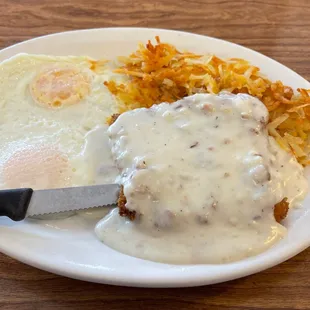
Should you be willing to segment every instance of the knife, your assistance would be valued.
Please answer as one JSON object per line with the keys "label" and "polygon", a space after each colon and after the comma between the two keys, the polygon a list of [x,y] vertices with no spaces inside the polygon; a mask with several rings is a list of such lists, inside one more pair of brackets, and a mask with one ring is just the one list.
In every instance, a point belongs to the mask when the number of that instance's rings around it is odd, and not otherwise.
{"label": "knife", "polygon": [[15,221],[20,221],[30,216],[78,210],[112,205],[117,203],[120,187],[118,184],[106,184],[104,185],[99,185],[79,187],[39,190],[35,190],[27,188],[0,190],[0,216],[6,216]]}

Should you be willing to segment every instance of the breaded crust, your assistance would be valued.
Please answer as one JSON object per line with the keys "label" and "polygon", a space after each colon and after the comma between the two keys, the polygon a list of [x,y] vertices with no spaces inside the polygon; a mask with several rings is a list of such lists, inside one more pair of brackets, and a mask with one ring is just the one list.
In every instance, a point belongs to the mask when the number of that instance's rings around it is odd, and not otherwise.
{"label": "breaded crust", "polygon": [[[289,209],[289,203],[287,202],[287,198],[283,198],[279,203],[275,204],[274,209],[274,214],[275,220],[279,223],[285,219],[288,213]],[[127,201],[123,191],[123,186],[121,186],[121,189],[119,195],[118,204],[119,212],[120,216],[127,217],[131,220],[134,220],[136,215],[136,211],[132,211],[126,208],[126,203]]]}
{"label": "breaded crust", "polygon": [[132,211],[126,208],[126,203],[127,201],[125,195],[124,196],[123,186],[121,186],[121,187],[118,200],[119,215],[125,217],[129,218],[132,222],[135,219],[136,211]]}
{"label": "breaded crust", "polygon": [[286,218],[289,208],[289,203],[287,202],[287,198],[283,198],[279,203],[275,204],[274,209],[274,214],[275,220],[279,223]]}
{"label": "breaded crust", "polygon": [[[119,212],[120,216],[129,218],[130,220],[134,220],[136,215],[136,211],[133,211],[126,208],[126,203],[127,201],[123,191],[123,186],[121,186],[121,187],[118,200],[118,204]],[[287,202],[287,198],[283,198],[279,203],[275,204],[274,209],[274,214],[275,220],[279,223],[285,219],[288,213],[289,209],[289,203]]]}
{"label": "breaded crust", "polygon": [[[133,220],[135,219],[136,211],[130,211],[130,210],[126,208],[126,202],[127,202],[123,189],[123,185],[121,185],[119,196],[117,204],[118,204],[119,212],[119,214],[120,216],[130,218],[128,219]],[[112,125],[117,119],[120,115],[121,114],[112,114],[108,121],[109,126],[110,125]]]}

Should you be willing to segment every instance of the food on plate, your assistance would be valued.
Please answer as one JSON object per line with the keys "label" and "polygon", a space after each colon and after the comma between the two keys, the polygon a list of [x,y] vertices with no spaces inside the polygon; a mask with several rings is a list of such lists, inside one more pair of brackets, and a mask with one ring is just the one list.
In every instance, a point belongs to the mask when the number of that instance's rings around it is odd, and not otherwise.
{"label": "food on plate", "polygon": [[149,42],[127,57],[121,56],[117,61],[97,60],[86,57],[18,54],[0,64],[0,121],[1,127],[0,188],[31,187],[35,189],[88,185],[117,182],[122,185],[117,207],[100,221],[95,228],[97,236],[108,246],[126,254],[155,261],[175,264],[224,263],[238,260],[261,253],[269,248],[285,235],[287,229],[282,224],[290,210],[300,203],[307,191],[308,184],[303,174],[303,167],[309,164],[310,90],[297,89],[297,93],[279,81],[273,82],[261,74],[259,69],[242,59],[234,58],[224,60],[212,55],[197,55],[190,52],[180,52],[172,45],[161,42],[157,36],[157,45]]}
{"label": "food on plate", "polygon": [[280,222],[286,218],[289,208],[289,204],[286,197],[284,198],[274,206],[274,216],[277,222]]}
{"label": "food on plate", "polygon": [[257,99],[245,94],[236,95],[224,92],[218,95],[208,94],[196,94],[172,103],[164,103],[147,108],[134,109],[120,115],[108,130],[113,157],[121,173],[120,183],[124,186],[119,203],[121,219],[116,209],[98,224],[96,230],[98,236],[104,243],[117,250],[133,256],[165,263],[194,264],[199,263],[223,263],[237,260],[263,252],[284,236],[286,230],[278,221],[286,216],[282,209],[286,201],[293,207],[302,199],[307,189],[307,182],[303,174],[303,168],[292,156],[280,148],[267,131],[268,112],[265,106]]}
{"label": "food on plate", "polygon": [[235,93],[247,93],[260,99],[265,105],[269,112],[269,123],[268,128],[269,132],[286,151],[293,153],[301,164],[308,165],[309,161],[307,155],[309,151],[308,137],[310,132],[310,90],[298,89],[295,95],[291,87],[283,85],[280,81],[272,82],[260,73],[260,69],[250,64],[244,59],[234,58],[223,60],[214,55],[199,55],[188,52],[180,52],[172,45],[165,43],[161,43],[157,36],[157,44],[153,45],[150,41],[145,45],[140,44],[138,50],[127,57],[119,57],[120,66],[114,71],[121,76],[129,76],[130,80],[126,82],[113,79],[105,82],[110,91],[119,98],[119,108],[120,112],[140,107],[151,107],[154,103],[173,102],[187,96],[197,93],[212,93],[216,94],[223,90]]}
{"label": "food on plate", "polygon": [[134,210],[129,210],[126,206],[127,200],[125,195],[124,194],[124,188],[125,187],[121,186],[119,195],[117,203],[118,211],[119,209],[119,214],[120,216],[124,216],[130,219],[130,220],[134,220],[136,215],[136,211]]}
{"label": "food on plate", "polygon": [[95,61],[87,57],[67,57],[20,54],[0,63],[0,116],[1,130],[0,183],[1,188],[30,187],[37,189],[84,185],[102,182],[103,176],[111,175],[104,181],[113,182],[117,172],[110,157],[108,150],[108,139],[106,135],[106,118],[117,111],[113,97],[103,84],[109,71],[104,71],[104,61]]}

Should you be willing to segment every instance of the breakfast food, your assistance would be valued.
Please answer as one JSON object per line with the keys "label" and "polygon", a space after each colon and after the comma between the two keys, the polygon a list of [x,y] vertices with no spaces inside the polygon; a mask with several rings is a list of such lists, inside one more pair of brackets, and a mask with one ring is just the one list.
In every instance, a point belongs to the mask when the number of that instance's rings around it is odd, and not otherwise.
{"label": "breakfast food", "polygon": [[[113,182],[117,172],[109,156],[106,132],[107,127],[106,118],[116,111],[114,100],[107,88],[103,84],[106,79],[106,73],[104,67],[104,61],[95,61],[86,57],[62,57],[38,55],[20,54],[0,63],[0,119],[1,127],[0,184],[1,188],[29,187],[37,189],[96,184],[103,181],[103,175],[107,177],[104,182]],[[114,177],[106,175],[114,173]]]}
{"label": "breakfast food", "polygon": [[121,173],[121,182],[126,202],[124,210],[124,197],[120,202],[120,214],[135,220],[131,222],[126,218],[120,218],[118,213],[114,211],[97,225],[96,231],[101,240],[111,247],[127,254],[146,259],[167,263],[193,264],[200,263],[223,263],[238,260],[264,251],[284,236],[285,228],[276,221],[285,217],[284,207],[286,199],[292,208],[302,199],[307,189],[307,182],[303,175],[303,169],[292,156],[281,149],[267,132],[268,112],[264,105],[257,99],[245,94],[220,93],[219,95],[201,94],[190,96],[170,104],[166,103],[133,110],[120,115],[108,130],[113,156]]}
{"label": "breakfast food", "polygon": [[302,165],[309,165],[308,155],[309,149],[308,137],[310,133],[310,90],[298,89],[296,95],[291,87],[283,85],[281,81],[272,82],[260,73],[260,69],[250,64],[244,59],[234,58],[223,60],[214,55],[199,55],[188,52],[180,52],[172,44],[161,43],[159,37],[155,37],[158,44],[154,45],[149,41],[146,45],[140,44],[138,50],[127,57],[119,57],[120,66],[114,71],[121,76],[129,76],[130,80],[111,79],[105,83],[109,89],[119,100],[118,104],[120,113],[129,110],[141,107],[150,107],[154,104],[158,104],[162,102],[173,102],[187,96],[197,93],[211,93],[216,94],[224,90],[233,93],[247,93],[261,100],[269,110],[269,120],[268,131],[285,150],[292,153]]}
{"label": "breakfast food", "polygon": [[95,60],[88,57],[54,56],[19,54],[0,64],[0,123],[2,152],[0,156],[0,188],[31,187],[35,189],[99,184],[116,182],[122,184],[117,207],[99,222],[95,229],[97,236],[108,246],[126,254],[155,261],[176,264],[221,263],[234,261],[263,252],[283,237],[287,231],[282,221],[304,197],[308,185],[303,173],[303,166],[309,165],[310,101],[310,90],[300,89],[294,94],[293,89],[278,82],[272,82],[262,75],[259,69],[242,59],[221,59],[213,55],[198,55],[188,52],[180,52],[175,47],[156,38],[157,44],[149,42],[127,57],[120,57],[117,61]]}

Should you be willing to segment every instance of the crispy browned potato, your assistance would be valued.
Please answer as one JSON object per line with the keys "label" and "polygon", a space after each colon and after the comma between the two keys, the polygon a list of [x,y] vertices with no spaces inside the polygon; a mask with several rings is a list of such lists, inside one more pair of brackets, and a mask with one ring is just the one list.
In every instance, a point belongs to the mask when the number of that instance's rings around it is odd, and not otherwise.
{"label": "crispy browned potato", "polygon": [[112,114],[108,119],[107,121],[108,125],[112,125],[117,119],[120,115],[121,114]]}
{"label": "crispy browned potato", "polygon": [[274,209],[274,216],[277,222],[279,223],[286,218],[289,208],[289,203],[287,202],[287,198],[283,198],[279,203],[275,204]]}

